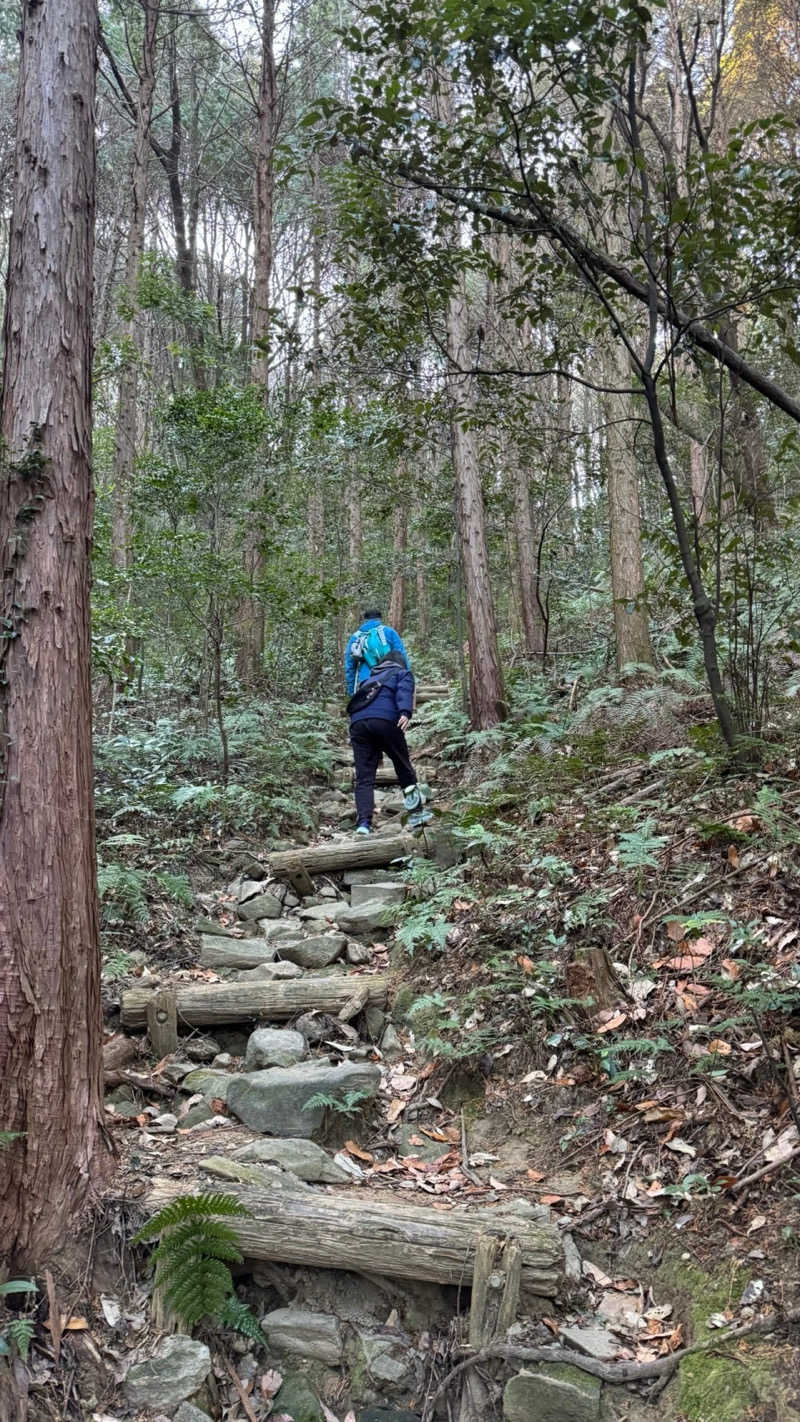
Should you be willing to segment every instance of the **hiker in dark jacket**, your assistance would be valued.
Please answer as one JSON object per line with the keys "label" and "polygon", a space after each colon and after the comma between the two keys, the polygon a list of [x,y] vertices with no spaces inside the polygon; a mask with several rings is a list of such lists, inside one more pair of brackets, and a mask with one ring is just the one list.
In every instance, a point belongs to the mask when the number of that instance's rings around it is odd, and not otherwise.
{"label": "hiker in dark jacket", "polygon": [[348,704],[350,719],[350,737],[355,761],[355,792],[357,835],[370,835],[372,828],[376,771],[382,755],[386,753],[393,766],[404,795],[405,808],[410,812],[409,823],[413,828],[431,817],[424,809],[424,798],[417,785],[417,775],[411,762],[404,732],[412,719],[414,700],[414,678],[399,651],[391,651],[358,685]]}
{"label": "hiker in dark jacket", "polygon": [[349,638],[345,654],[345,679],[348,695],[352,696],[357,686],[368,677],[372,668],[390,652],[399,652],[403,665],[410,669],[410,660],[402,639],[394,628],[382,622],[380,609],[368,609],[363,612],[360,626]]}

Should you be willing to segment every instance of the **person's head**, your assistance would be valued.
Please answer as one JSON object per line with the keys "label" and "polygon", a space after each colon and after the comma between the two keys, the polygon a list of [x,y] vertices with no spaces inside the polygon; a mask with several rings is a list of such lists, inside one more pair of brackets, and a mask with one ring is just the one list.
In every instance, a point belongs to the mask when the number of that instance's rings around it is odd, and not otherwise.
{"label": "person's head", "polygon": [[365,609],[362,615],[362,620],[367,621],[372,619],[376,619],[380,620],[382,616],[381,610],[372,608],[374,609]]}

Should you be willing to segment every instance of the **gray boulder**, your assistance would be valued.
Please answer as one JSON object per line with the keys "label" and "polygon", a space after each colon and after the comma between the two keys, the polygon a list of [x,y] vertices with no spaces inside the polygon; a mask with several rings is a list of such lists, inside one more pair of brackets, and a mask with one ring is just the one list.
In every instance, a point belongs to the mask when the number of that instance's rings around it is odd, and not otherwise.
{"label": "gray boulder", "polygon": [[408,895],[408,886],[402,883],[388,881],[369,884],[355,884],[351,887],[350,902],[353,908],[360,907],[367,903],[381,903],[385,905],[393,905],[403,903]]}
{"label": "gray boulder", "polygon": [[300,920],[316,925],[323,924],[328,921],[338,921],[338,916],[340,911],[349,907],[347,900],[330,900],[319,903],[311,903],[301,909],[298,915]]}
{"label": "gray boulder", "polygon": [[236,937],[236,930],[232,928],[224,926],[215,920],[205,917],[199,917],[193,925],[196,932],[213,936],[226,937]]}
{"label": "gray boulder", "polygon": [[249,1038],[245,1057],[245,1070],[252,1071],[273,1067],[290,1067],[301,1061],[307,1055],[307,1042],[301,1033],[287,1029],[280,1029],[264,1027],[256,1029]]}
{"label": "gray boulder", "polygon": [[285,1375],[282,1385],[273,1402],[273,1412],[279,1415],[289,1415],[293,1422],[324,1422],[322,1408],[307,1378],[301,1372]]}
{"label": "gray boulder", "polygon": [[288,943],[281,942],[278,946],[281,958],[307,969],[327,967],[339,957],[346,945],[347,940],[343,933],[329,933],[297,940],[296,942]]}
{"label": "gray boulder", "polygon": [[196,1407],[192,1404],[188,1402],[182,1402],[174,1416],[173,1422],[213,1422],[209,1414]]}
{"label": "gray boulder", "polygon": [[294,1138],[256,1140],[236,1149],[233,1154],[236,1159],[247,1162],[260,1162],[277,1166],[304,1181],[336,1184],[349,1182],[350,1175],[329,1156],[323,1148],[310,1140]]}
{"label": "gray boulder", "polygon": [[350,940],[347,944],[345,955],[348,963],[355,966],[363,965],[369,963],[372,958],[372,949],[367,945],[359,943],[354,940]]}
{"label": "gray boulder", "polygon": [[307,1359],[335,1366],[342,1361],[342,1339],[338,1320],[334,1316],[293,1308],[280,1308],[266,1315],[260,1322],[271,1348],[284,1353],[295,1354]]}
{"label": "gray boulder", "polygon": [[282,911],[282,905],[280,901],[275,895],[267,893],[261,893],[238,905],[237,911],[238,917],[244,920],[278,919]]}
{"label": "gray boulder", "polygon": [[198,1068],[185,1075],[180,1084],[180,1090],[192,1094],[200,1093],[206,1102],[215,1099],[226,1101],[230,1084],[238,1079],[234,1074],[224,1071],[211,1068]]}
{"label": "gray boulder", "polygon": [[296,919],[282,919],[274,920],[264,919],[259,921],[258,928],[260,936],[271,943],[286,940],[295,940],[300,939],[302,932],[301,926]]}
{"label": "gray boulder", "polygon": [[359,936],[385,930],[391,907],[381,900],[371,899],[355,908],[347,905],[337,915],[337,925],[344,933]]}
{"label": "gray boulder", "polygon": [[421,1381],[421,1369],[419,1360],[411,1349],[410,1339],[398,1330],[384,1329],[373,1330],[359,1329],[357,1335],[355,1366],[366,1367],[367,1373],[383,1392],[415,1392]]}
{"label": "gray boulder", "polygon": [[202,1034],[191,1038],[187,1038],[183,1044],[186,1056],[196,1062],[209,1062],[220,1052],[220,1044],[213,1038]]}
{"label": "gray boulder", "polygon": [[543,1417],[549,1422],[599,1422],[602,1382],[574,1367],[566,1364],[547,1364],[534,1371],[522,1371],[506,1385],[503,1398],[503,1422],[531,1422],[532,1418]]}
{"label": "gray boulder", "polygon": [[208,1346],[185,1335],[176,1334],[168,1337],[162,1342],[151,1359],[133,1365],[127,1372],[124,1388],[127,1401],[132,1408],[153,1410],[175,1407],[190,1397],[202,1387],[211,1367],[211,1358]]}
{"label": "gray boulder", "polygon": [[203,966],[239,969],[255,966],[260,963],[274,959],[278,950],[278,944],[268,942],[261,938],[245,938],[241,939],[223,938],[202,935],[200,942],[199,964]]}
{"label": "gray boulder", "polygon": [[343,1102],[349,1093],[363,1092],[372,1097],[378,1089],[382,1075],[378,1066],[365,1063],[344,1063],[333,1067],[327,1057],[285,1068],[276,1067],[237,1076],[231,1081],[227,1096],[228,1108],[250,1129],[277,1136],[310,1138],[321,1128],[326,1107],[319,1105],[305,1109],[307,1102],[317,1095]]}
{"label": "gray boulder", "polygon": [[297,965],[292,962],[277,962],[261,963],[252,968],[239,971],[235,975],[236,981],[245,982],[281,981],[301,977],[303,970]]}

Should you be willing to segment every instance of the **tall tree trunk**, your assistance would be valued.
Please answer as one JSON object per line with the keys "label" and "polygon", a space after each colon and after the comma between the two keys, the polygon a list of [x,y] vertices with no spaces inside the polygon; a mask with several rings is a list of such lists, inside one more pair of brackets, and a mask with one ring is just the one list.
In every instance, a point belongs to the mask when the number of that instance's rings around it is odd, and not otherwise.
{"label": "tall tree trunk", "polygon": [[452,364],[447,376],[455,486],[456,515],[467,620],[469,652],[469,694],[471,722],[475,729],[487,729],[498,724],[508,714],[499,652],[493,595],[489,567],[485,512],[481,479],[477,436],[470,419],[474,409],[473,376],[460,372],[473,364],[469,345],[469,325],[464,281],[460,279],[447,305],[447,352]]}
{"label": "tall tree trunk", "polygon": [[155,46],[160,15],[160,0],[151,0],[145,9],[142,48],[142,62],[136,108],[136,123],[131,173],[130,210],[126,258],[125,289],[126,316],[123,328],[123,363],[120,377],[114,453],[114,491],[112,525],[112,557],[115,568],[124,571],[129,567],[131,547],[130,499],[136,452],[138,379],[142,355],[141,326],[137,309],[137,291],[140,266],[144,250],[147,189],[147,162],[155,80]]}
{"label": "tall tree trunk", "polygon": [[275,0],[263,0],[261,71],[258,104],[258,127],[254,190],[254,276],[251,318],[251,338],[254,349],[252,369],[253,380],[264,392],[266,401],[268,388],[271,284],[273,263],[274,157],[278,126],[277,93],[274,45]]}
{"label": "tall tree trunk", "polygon": [[0,829],[0,1125],[20,1135],[3,1154],[0,1229],[3,1256],[17,1268],[33,1269],[67,1236],[74,1216],[103,1175],[106,1158],[102,1132],[100,975],[92,782],[89,596],[92,525],[91,422],[92,279],[95,139],[94,105],[97,10],[94,0],[62,0],[61,5],[25,3],[16,131],[16,167],[5,319],[5,367],[0,423],[5,446],[0,484],[0,546],[3,550],[3,671],[0,695],[3,794]]}
{"label": "tall tree trunk", "polygon": [[545,650],[546,629],[541,600],[539,560],[540,533],[534,523],[527,472],[523,467],[516,451],[511,456],[512,468],[511,472],[515,519],[515,535],[518,581],[517,586],[526,656],[542,656]]}
{"label": "tall tree trunk", "polygon": [[[252,380],[260,388],[265,406],[269,399],[269,370],[270,304],[273,261],[274,155],[278,124],[274,34],[275,12],[274,0],[263,0],[261,68],[258,104],[258,128],[254,186],[254,281],[251,316]],[[243,558],[245,575],[254,592],[243,599],[236,616],[236,667],[238,679],[244,687],[255,688],[262,674],[265,638],[265,617],[263,603],[254,590],[266,572],[263,545],[262,514],[254,510],[244,539]],[[257,497],[263,490],[263,485],[255,490]],[[268,456],[264,450],[264,465]]]}
{"label": "tall tree trunk", "polygon": [[[608,496],[611,573],[617,671],[632,663],[652,664],[654,660],[644,597],[645,588],[642,555],[638,480],[632,434],[634,415],[631,396],[627,394],[605,395],[607,488]],[[619,388],[629,386],[632,378],[628,359],[620,342],[614,342],[606,357],[607,384]]]}
{"label": "tall tree trunk", "polygon": [[701,526],[707,522],[709,517],[709,499],[711,495],[711,487],[706,464],[705,447],[691,437],[689,441],[690,465],[690,488],[694,522],[697,526]]}
{"label": "tall tree trunk", "polygon": [[358,618],[361,611],[361,567],[363,540],[362,507],[361,502],[361,485],[357,465],[354,459],[348,483],[347,499],[348,511],[348,595],[350,606],[350,616]]}
{"label": "tall tree trunk", "polygon": [[[398,632],[402,633],[405,620],[406,590],[406,576],[405,565],[408,530],[408,505],[401,488],[398,502],[393,512],[393,540],[392,547],[393,569],[388,621]],[[404,464],[401,469],[401,473],[405,473],[406,469]]]}
{"label": "tall tree trunk", "polygon": [[[321,381],[321,326],[322,238],[320,230],[318,209],[320,188],[319,169],[319,157],[315,154],[313,166],[313,190],[314,228],[312,236],[312,277],[313,297],[311,374],[313,391],[318,392]],[[318,479],[309,490],[307,504],[308,550],[312,576],[322,579],[324,572],[325,532],[323,491]],[[322,620],[318,619],[312,635],[310,670],[312,685],[321,682],[324,663],[324,630]]]}

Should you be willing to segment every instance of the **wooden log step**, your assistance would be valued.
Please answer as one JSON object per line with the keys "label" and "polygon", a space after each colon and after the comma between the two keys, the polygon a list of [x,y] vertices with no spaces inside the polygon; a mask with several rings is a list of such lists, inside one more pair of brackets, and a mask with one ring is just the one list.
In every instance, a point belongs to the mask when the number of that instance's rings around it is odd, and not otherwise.
{"label": "wooden log step", "polygon": [[[175,992],[178,1023],[194,1027],[265,1021],[285,1021],[309,1011],[321,1011],[336,1015],[351,1002],[357,987],[367,986],[369,1005],[385,1006],[389,981],[388,975],[345,975],[333,977],[308,977],[279,981],[175,985]],[[121,1023],[128,1028],[143,1028],[147,1020],[147,1006],[155,992],[145,987],[135,987],[122,992]]]}
{"label": "wooden log step", "polygon": [[[261,1189],[231,1185],[229,1189],[250,1211],[249,1217],[227,1220],[235,1231],[240,1249],[250,1259],[356,1271],[456,1285],[471,1285],[478,1241],[490,1237],[517,1242],[520,1254],[519,1268],[522,1290],[552,1298],[563,1274],[563,1246],[558,1228],[547,1220],[531,1220],[489,1208],[472,1211],[457,1208],[447,1211],[409,1204],[395,1196],[387,1202],[366,1198],[362,1191],[321,1192]],[[153,1214],[186,1190],[186,1184],[158,1178],[145,1200]]]}
{"label": "wooden log step", "polygon": [[339,841],[287,851],[276,852],[268,856],[267,860],[270,877],[286,881],[303,868],[310,874],[329,873],[350,868],[387,866],[395,860],[415,856],[425,856],[432,852],[432,841],[428,831],[420,837],[407,833]]}

